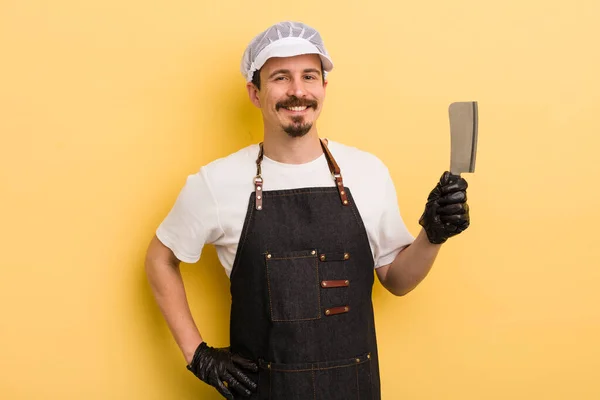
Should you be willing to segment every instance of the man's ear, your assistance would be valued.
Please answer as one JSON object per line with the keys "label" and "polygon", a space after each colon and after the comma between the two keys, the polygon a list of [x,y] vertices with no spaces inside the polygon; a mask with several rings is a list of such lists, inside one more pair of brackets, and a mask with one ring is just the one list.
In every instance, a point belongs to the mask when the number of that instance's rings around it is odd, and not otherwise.
{"label": "man's ear", "polygon": [[250,101],[257,107],[259,108],[261,107],[259,97],[259,90],[252,82],[248,82],[247,85],[246,85]]}

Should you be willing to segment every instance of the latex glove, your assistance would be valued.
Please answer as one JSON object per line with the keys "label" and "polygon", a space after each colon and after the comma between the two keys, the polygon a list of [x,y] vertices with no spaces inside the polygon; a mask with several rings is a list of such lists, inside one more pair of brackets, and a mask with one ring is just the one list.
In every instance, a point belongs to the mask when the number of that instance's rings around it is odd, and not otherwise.
{"label": "latex glove", "polygon": [[256,384],[242,372],[240,368],[255,372],[259,370],[256,364],[238,355],[230,353],[229,348],[213,348],[202,342],[195,351],[192,361],[187,367],[197,378],[214,387],[227,399],[234,400],[234,396],[230,390],[231,389],[246,397],[250,397],[252,391],[256,390]]}
{"label": "latex glove", "polygon": [[424,227],[430,242],[436,244],[442,244],[449,238],[463,232],[470,224],[469,208],[466,202],[467,199],[466,192],[468,185],[465,179],[460,176],[452,174],[446,170],[436,186],[429,195],[425,209],[419,221],[420,225]]}

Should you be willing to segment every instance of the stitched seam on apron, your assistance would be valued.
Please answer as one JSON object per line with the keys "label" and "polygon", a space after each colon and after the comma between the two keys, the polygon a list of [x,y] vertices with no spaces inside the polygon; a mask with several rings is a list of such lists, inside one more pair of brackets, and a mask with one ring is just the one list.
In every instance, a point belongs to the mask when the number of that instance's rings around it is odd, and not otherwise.
{"label": "stitched seam on apron", "polygon": [[[299,194],[304,194],[302,193],[292,193],[290,194],[269,194],[269,197],[277,197],[292,196],[296,196]],[[306,192],[307,194],[322,193],[333,193],[335,192],[331,190],[329,191],[318,191]],[[265,194],[267,193],[269,192],[265,192]]]}
{"label": "stitched seam on apron", "polygon": [[312,379],[313,391],[313,399],[316,400],[316,391],[314,375],[314,370],[313,368],[311,375]]}
{"label": "stitched seam on apron", "polygon": [[355,370],[356,370],[356,374],[357,392],[357,399],[360,400],[360,388],[359,379],[358,366],[357,364]]}
{"label": "stitched seam on apron", "polygon": [[270,314],[272,321],[273,319],[272,300],[271,290],[270,285],[270,279],[268,263],[269,262],[265,261],[265,265],[267,278],[267,287],[268,285],[269,300]]}
{"label": "stitched seam on apron", "polygon": [[372,400],[374,399],[374,393],[372,381],[372,370],[373,366],[370,358],[369,361],[369,367],[368,371],[369,375],[369,385],[371,393],[371,396]]}
{"label": "stitched seam on apron", "polygon": [[[364,221],[362,221],[361,217],[360,219],[356,213],[355,205],[353,204],[352,203],[350,207],[355,217],[356,221],[359,226],[364,232],[367,238],[367,244],[372,257],[373,257],[372,251],[370,247],[370,243],[368,237],[368,233],[366,230],[366,226],[364,225]],[[373,258],[373,265],[375,265],[375,261]]]}
{"label": "stitched seam on apron", "polygon": [[272,257],[268,260],[270,261],[277,260],[287,260],[303,258],[316,258],[316,256],[314,255],[308,255],[306,256],[288,257],[278,257],[280,258]]}
{"label": "stitched seam on apron", "polygon": [[272,319],[272,322],[294,322],[307,321],[316,320],[321,318],[319,314],[319,317],[313,318],[301,319],[285,320],[277,319]]}
{"label": "stitched seam on apron", "polygon": [[[317,310],[318,318],[316,319],[320,319],[321,317],[321,299],[320,297],[321,289],[319,286],[317,290],[318,296],[318,303]],[[317,280],[317,284],[318,286],[319,278],[319,262],[317,258],[315,257],[316,268]]]}
{"label": "stitched seam on apron", "polygon": [[350,207],[352,210],[353,214],[355,217],[356,221],[360,227],[366,230],[364,226],[364,224],[361,220],[356,213],[355,207],[353,205]]}
{"label": "stitched seam on apron", "polygon": [[[241,253],[246,242],[247,236],[250,229],[250,223],[248,223],[246,227],[246,232],[245,230],[243,239],[238,246],[237,252]],[[250,214],[248,218],[248,222],[252,220],[253,212],[255,207],[251,205],[250,210]],[[239,261],[236,256],[236,261],[237,261],[232,267],[232,272],[235,270],[240,261]]]}
{"label": "stitched seam on apron", "polygon": [[357,365],[363,364],[371,360],[364,360],[358,363],[355,362],[338,366],[321,368],[302,369],[298,370],[285,370],[274,368],[270,368],[271,371],[283,372],[288,373],[302,372],[315,371],[321,371],[334,369],[343,368],[349,367],[354,365],[359,366]]}

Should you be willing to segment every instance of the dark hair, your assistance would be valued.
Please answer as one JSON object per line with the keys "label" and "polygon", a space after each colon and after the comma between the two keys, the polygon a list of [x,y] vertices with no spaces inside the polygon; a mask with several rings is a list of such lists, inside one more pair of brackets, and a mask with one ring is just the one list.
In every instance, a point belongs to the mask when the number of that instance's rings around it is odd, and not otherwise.
{"label": "dark hair", "polygon": [[[252,83],[255,85],[258,90],[262,89],[261,88],[261,82],[260,73],[262,69],[262,68],[253,73]],[[324,68],[322,60],[321,61],[321,72],[323,84],[325,81]]]}

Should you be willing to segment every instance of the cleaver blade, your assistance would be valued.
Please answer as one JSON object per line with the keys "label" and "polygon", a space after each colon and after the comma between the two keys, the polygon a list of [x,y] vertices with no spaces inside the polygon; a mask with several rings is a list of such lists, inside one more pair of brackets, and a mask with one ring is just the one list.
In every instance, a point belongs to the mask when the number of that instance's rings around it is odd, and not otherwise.
{"label": "cleaver blade", "polygon": [[477,102],[472,101],[470,102],[455,102],[449,105],[449,114],[451,137],[451,149],[450,172],[455,175],[459,175],[462,173],[473,173],[475,170],[475,164],[477,147],[478,125],[478,106]]}

